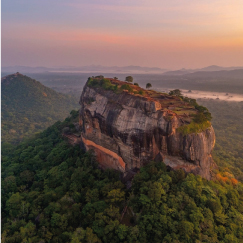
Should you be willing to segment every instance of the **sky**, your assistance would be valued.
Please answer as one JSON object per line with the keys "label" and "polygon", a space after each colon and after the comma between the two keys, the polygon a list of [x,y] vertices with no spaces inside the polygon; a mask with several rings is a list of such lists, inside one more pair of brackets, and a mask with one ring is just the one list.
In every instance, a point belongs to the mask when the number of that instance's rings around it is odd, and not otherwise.
{"label": "sky", "polygon": [[188,68],[198,68],[211,65],[230,66],[243,66],[243,0],[103,0],[2,0],[2,20],[1,24],[2,50],[2,66],[15,66],[13,65],[56,67],[65,66],[81,66],[88,65],[121,66],[136,65],[171,69]]}

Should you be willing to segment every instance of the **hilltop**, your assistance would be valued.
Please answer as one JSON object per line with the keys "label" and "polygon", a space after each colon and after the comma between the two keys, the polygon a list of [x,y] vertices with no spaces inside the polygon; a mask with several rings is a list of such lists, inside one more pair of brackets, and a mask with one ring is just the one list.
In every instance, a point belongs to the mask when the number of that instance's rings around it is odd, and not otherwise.
{"label": "hilltop", "polygon": [[126,93],[131,95],[135,97],[141,98],[145,101],[152,102],[156,105],[156,110],[161,110],[168,113],[168,116],[172,116],[176,115],[186,123],[188,124],[193,121],[192,117],[198,114],[202,108],[205,115],[207,111],[208,112],[207,108],[198,105],[195,99],[191,99],[186,97],[183,97],[180,93],[172,95],[169,94],[148,89],[144,89],[137,84],[130,83],[122,81],[112,78],[89,78],[87,85],[89,87],[101,90],[109,90],[113,91],[117,94]]}
{"label": "hilltop", "polygon": [[1,78],[2,91],[2,142],[9,142],[15,144],[22,140],[24,138],[32,135],[35,133],[43,130],[55,122],[64,119],[69,113],[73,109],[77,108],[77,102],[75,98],[57,92],[43,85],[37,81],[19,73],[17,73]]}

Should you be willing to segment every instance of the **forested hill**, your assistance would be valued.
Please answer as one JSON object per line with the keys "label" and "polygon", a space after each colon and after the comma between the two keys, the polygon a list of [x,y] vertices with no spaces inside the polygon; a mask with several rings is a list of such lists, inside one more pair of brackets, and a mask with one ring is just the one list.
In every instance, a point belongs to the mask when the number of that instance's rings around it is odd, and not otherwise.
{"label": "forested hill", "polygon": [[69,114],[70,110],[78,108],[78,101],[76,98],[59,93],[43,85],[37,81],[19,73],[16,73],[2,78],[1,82],[2,86],[2,142],[8,142],[16,144],[24,138],[32,135],[37,132],[41,131],[57,121],[62,120]]}
{"label": "forested hill", "polygon": [[212,181],[208,181],[199,176],[191,174],[186,175],[183,170],[168,171],[165,165],[161,162],[156,163],[152,162],[141,168],[133,180],[132,187],[128,190],[120,180],[118,172],[109,170],[101,171],[98,167],[92,154],[83,152],[79,146],[74,147],[69,145],[62,137],[62,131],[68,127],[70,132],[75,132],[75,124],[78,120],[78,111],[72,111],[71,116],[63,122],[58,122],[34,138],[24,141],[12,150],[4,150],[2,158],[2,243],[19,242],[43,243],[47,242],[70,243],[102,243],[152,243],[193,243],[197,242],[220,243],[239,243],[243,241],[243,186],[233,178],[219,175]]}

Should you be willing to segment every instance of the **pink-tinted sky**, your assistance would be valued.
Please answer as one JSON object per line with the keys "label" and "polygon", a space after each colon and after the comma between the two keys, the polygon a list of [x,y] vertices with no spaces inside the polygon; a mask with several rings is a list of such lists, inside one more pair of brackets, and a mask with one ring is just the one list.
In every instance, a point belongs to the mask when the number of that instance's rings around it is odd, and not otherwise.
{"label": "pink-tinted sky", "polygon": [[97,64],[108,66],[113,65],[123,66],[128,65],[154,66],[172,69],[183,68],[196,68],[210,65],[233,66],[243,66],[243,0],[119,0],[6,0],[2,0],[2,66],[22,65],[31,66],[77,66]]}

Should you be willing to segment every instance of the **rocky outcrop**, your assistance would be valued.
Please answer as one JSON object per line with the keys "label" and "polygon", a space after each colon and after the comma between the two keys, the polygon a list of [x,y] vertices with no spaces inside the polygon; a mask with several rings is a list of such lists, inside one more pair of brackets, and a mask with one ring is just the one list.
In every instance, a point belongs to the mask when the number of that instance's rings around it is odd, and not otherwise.
{"label": "rocky outcrop", "polygon": [[[181,126],[190,123],[189,116],[185,113],[179,115],[173,111],[181,101],[168,95],[156,93],[157,98],[151,98],[154,94],[150,96],[134,95],[125,91],[118,93],[98,87],[91,87],[86,84],[80,99],[80,105],[81,105],[79,122],[82,131],[81,134],[82,141],[87,150],[94,149],[98,161],[103,168],[112,168],[125,172],[135,168],[139,168],[145,164],[153,160],[158,161],[163,160],[165,164],[175,169],[181,168],[188,172],[192,172],[198,174],[207,179],[211,177],[210,173],[211,169],[214,165],[211,154],[215,141],[215,135],[212,126],[202,132],[190,134],[184,136],[176,129]],[[185,109],[191,112],[195,112],[192,107],[186,107]]]}

